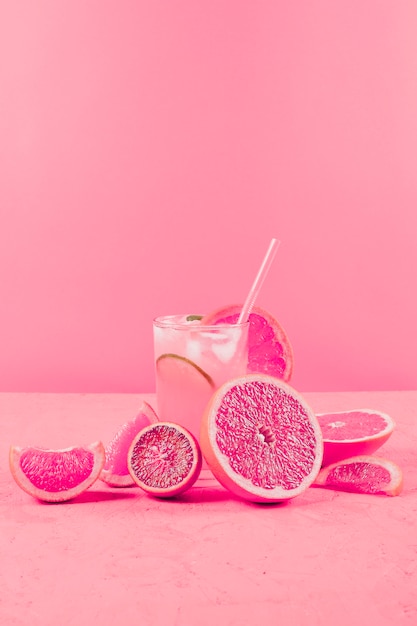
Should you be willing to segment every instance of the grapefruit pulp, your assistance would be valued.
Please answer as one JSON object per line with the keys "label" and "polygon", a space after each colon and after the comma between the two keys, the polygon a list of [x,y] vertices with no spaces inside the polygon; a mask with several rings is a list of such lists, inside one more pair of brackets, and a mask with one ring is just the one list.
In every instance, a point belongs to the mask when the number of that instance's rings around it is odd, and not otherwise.
{"label": "grapefruit pulp", "polygon": [[260,374],[248,374],[225,383],[217,390],[210,401],[203,416],[200,439],[203,454],[211,471],[221,484],[240,497],[255,502],[277,502],[297,496],[310,486],[320,470],[322,459],[322,435],[315,415],[300,394],[287,384],[274,377]]}
{"label": "grapefruit pulp", "polygon": [[394,463],[386,459],[365,455],[360,455],[329,465],[321,470],[314,484],[318,486],[339,490],[359,493],[389,495],[393,496],[397,495],[401,492],[403,484],[403,477],[401,469]]}
{"label": "grapefruit pulp", "polygon": [[[249,317],[248,352],[248,373],[262,373],[274,376],[285,381],[290,381],[293,369],[293,352],[291,344],[285,331],[275,318],[269,313],[260,307],[254,306]],[[232,324],[237,322],[243,305],[230,305],[217,310],[203,317],[201,324],[213,325],[226,323]]]}
{"label": "grapefruit pulp", "polygon": [[149,404],[144,401],[141,406],[138,413],[133,419],[126,422],[122,425],[108,444],[105,449],[105,463],[99,478],[109,485],[116,487],[124,487],[131,486],[135,484],[129,472],[127,462],[127,456],[129,448],[134,438],[141,429],[150,424],[157,422],[158,418],[155,412]]}
{"label": "grapefruit pulp", "polygon": [[105,455],[104,445],[100,442],[96,442],[87,446],[73,447],[56,450],[28,447],[23,448],[16,446],[10,447],[9,461],[11,472],[17,484],[27,493],[41,500],[51,502],[62,502],[73,498],[89,488],[97,479],[104,465]]}
{"label": "grapefruit pulp", "polygon": [[364,455],[369,455],[383,445],[391,435],[395,426],[393,419],[387,414],[372,409],[357,409],[316,415],[322,431],[324,448],[323,459],[323,466],[328,465],[353,456]]}
{"label": "grapefruit pulp", "polygon": [[129,449],[128,456],[128,463],[129,471],[135,483],[149,494],[160,497],[171,497],[179,495],[191,487],[197,479],[201,470],[202,458],[200,447],[195,437],[187,430],[177,424],[166,422],[159,422],[150,425],[141,430],[134,439]]}

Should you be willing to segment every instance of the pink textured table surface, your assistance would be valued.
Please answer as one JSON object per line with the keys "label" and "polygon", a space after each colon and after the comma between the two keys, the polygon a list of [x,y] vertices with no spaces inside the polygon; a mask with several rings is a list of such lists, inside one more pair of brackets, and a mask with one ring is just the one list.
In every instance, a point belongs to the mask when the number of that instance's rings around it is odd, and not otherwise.
{"label": "pink textured table surface", "polygon": [[154,500],[136,489],[118,490],[97,482],[90,490],[72,502],[60,505],[42,504],[21,491],[14,482],[8,468],[8,445],[42,444],[53,447],[72,445],[102,439],[105,444],[121,423],[134,416],[143,398],[153,403],[153,395],[0,394],[0,625],[18,626],[116,624],[211,626],[236,625],[351,626],[356,623],[389,626],[416,625],[417,613],[417,392],[359,392],[351,393],[310,393],[304,395],[316,412],[354,408],[376,408],[390,413],[397,422],[397,429],[379,453],[397,462],[405,472],[404,492],[397,498],[351,494],[313,488],[285,505],[256,505],[237,500],[219,485],[194,487],[181,499],[173,501]]}

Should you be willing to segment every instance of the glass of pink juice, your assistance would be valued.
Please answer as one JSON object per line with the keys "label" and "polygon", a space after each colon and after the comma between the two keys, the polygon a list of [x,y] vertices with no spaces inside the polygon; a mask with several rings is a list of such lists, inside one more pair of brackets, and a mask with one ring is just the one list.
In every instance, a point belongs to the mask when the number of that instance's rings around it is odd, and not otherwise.
{"label": "glass of pink juice", "polygon": [[249,323],[209,325],[202,324],[200,316],[172,315],[156,318],[153,323],[157,406],[159,420],[177,423],[188,429],[199,440],[201,420],[206,406],[214,392],[224,383],[247,372],[248,350],[248,335]]}

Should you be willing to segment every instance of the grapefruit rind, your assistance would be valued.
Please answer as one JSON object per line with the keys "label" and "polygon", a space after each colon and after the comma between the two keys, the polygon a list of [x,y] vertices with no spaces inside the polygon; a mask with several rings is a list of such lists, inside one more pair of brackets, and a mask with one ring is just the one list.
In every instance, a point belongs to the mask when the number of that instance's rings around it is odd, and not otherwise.
{"label": "grapefruit rind", "polygon": [[127,452],[133,439],[141,429],[150,424],[158,421],[158,417],[149,403],[143,401],[137,415],[132,419],[124,423],[118,430],[105,448],[106,457],[103,469],[100,474],[100,479],[111,487],[129,487],[135,484],[129,472],[127,464]]}
{"label": "grapefruit rind", "polygon": [[[179,425],[171,422],[159,422],[150,425],[141,430],[133,440],[128,453],[128,467],[132,478],[138,487],[150,495],[162,498],[169,498],[177,496],[191,488],[199,477],[202,465],[202,454],[198,441],[191,432]],[[178,441],[183,449],[187,448],[187,466],[185,470],[181,464],[184,458],[183,452],[178,450]],[[153,434],[154,431],[157,435],[157,441],[152,444],[148,436]],[[157,473],[164,483],[160,485],[150,483],[158,480]],[[165,443],[161,446],[161,440]],[[179,476],[179,471],[183,473]]]}
{"label": "grapefruit rind", "polygon": [[[362,455],[371,455],[383,445],[390,437],[395,427],[395,422],[388,414],[372,409],[354,409],[354,410],[320,413],[316,415],[323,433],[323,467],[351,457]],[[381,426],[374,425],[374,432],[369,433],[363,432],[370,427],[363,424],[363,417],[372,419],[373,415]],[[329,419],[334,417],[334,432],[339,437],[329,437]],[[351,435],[356,433],[357,436],[342,438],[344,430],[349,430]]]}
{"label": "grapefruit rind", "polygon": [[[403,474],[401,469],[396,463],[384,458],[367,455],[357,455],[331,464],[322,468],[314,482],[314,486],[343,491],[366,494],[396,496],[400,494],[403,488]],[[377,481],[378,477],[376,474],[381,472],[382,469],[386,479]]]}
{"label": "grapefruit rind", "polygon": [[[12,476],[19,487],[28,494],[40,500],[47,502],[62,502],[70,500],[84,492],[96,482],[104,465],[105,459],[105,450],[101,440],[85,446],[79,446],[53,450],[34,447],[28,447],[10,446],[9,463]],[[89,457],[89,462],[92,455],[93,463],[88,476],[70,488],[52,491],[35,485],[23,468],[21,462],[24,455],[36,454],[40,459],[58,455],[62,458],[69,457],[77,452]],[[70,470],[61,464],[56,466],[56,472],[63,481],[73,482]],[[33,475],[38,483],[42,485],[42,476],[43,468],[39,465],[33,468]]]}
{"label": "grapefruit rind", "polygon": [[[314,413],[302,396],[286,383],[274,377],[260,374],[248,374],[227,382],[217,390],[207,406],[202,421],[200,443],[204,457],[212,473],[223,486],[241,498],[254,502],[279,502],[293,498],[301,494],[311,485],[318,474],[321,466],[323,450],[321,431]],[[242,403],[234,398],[229,412],[225,411],[233,422],[229,438],[230,448],[226,453],[218,435],[223,427],[218,417],[222,411],[229,393],[236,396],[236,390],[242,394]],[[298,451],[293,450],[293,457],[284,458],[288,451],[288,440],[284,441],[278,437],[287,437],[285,433],[288,424],[292,424],[289,435],[297,437],[297,429],[300,433],[306,428],[309,433],[309,443],[298,440]],[[273,482],[267,485],[257,483],[261,472],[268,472],[268,462],[280,468],[285,480]],[[231,459],[234,455],[240,458],[239,463],[246,464],[245,476],[231,464]],[[260,400],[250,387],[256,384],[263,394]],[[309,457],[307,471],[302,468],[304,460]],[[257,451],[258,456],[250,462],[253,449]],[[274,389],[283,401],[279,404]],[[294,415],[290,409],[291,404],[294,408]]]}
{"label": "grapefruit rind", "polygon": [[[293,371],[294,357],[292,346],[286,332],[282,326],[269,312],[258,306],[254,306],[249,317],[250,324],[249,328],[248,373],[260,373],[275,376],[287,382],[291,380]],[[212,312],[203,317],[201,323],[206,325],[225,323],[237,323],[243,305],[237,304],[223,307]],[[278,360],[278,364],[273,361]]]}

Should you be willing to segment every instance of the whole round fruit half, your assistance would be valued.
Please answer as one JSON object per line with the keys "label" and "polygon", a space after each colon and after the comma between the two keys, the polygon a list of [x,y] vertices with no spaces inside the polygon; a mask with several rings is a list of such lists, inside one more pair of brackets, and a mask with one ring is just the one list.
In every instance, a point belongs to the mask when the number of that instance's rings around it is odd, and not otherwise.
{"label": "whole round fruit half", "polygon": [[300,495],[311,485],[320,470],[323,448],[321,431],[317,419],[312,410],[300,394],[286,383],[274,377],[260,374],[248,374],[225,383],[213,396],[206,409],[202,422],[200,442],[204,456],[213,474],[221,484],[240,497],[255,502],[279,502]]}
{"label": "whole round fruit half", "polygon": [[166,422],[159,422],[150,425],[141,430],[133,440],[128,453],[128,468],[134,482],[148,494],[163,498],[177,496],[190,488],[195,482],[200,474],[202,463],[202,456],[199,444],[196,439],[189,431],[177,424]]}
{"label": "whole round fruit half", "polygon": [[387,414],[373,409],[356,409],[352,410],[329,413],[316,414],[323,434],[323,467],[328,465],[353,456],[364,455],[370,455],[383,445],[391,435],[395,427],[394,420]]}

